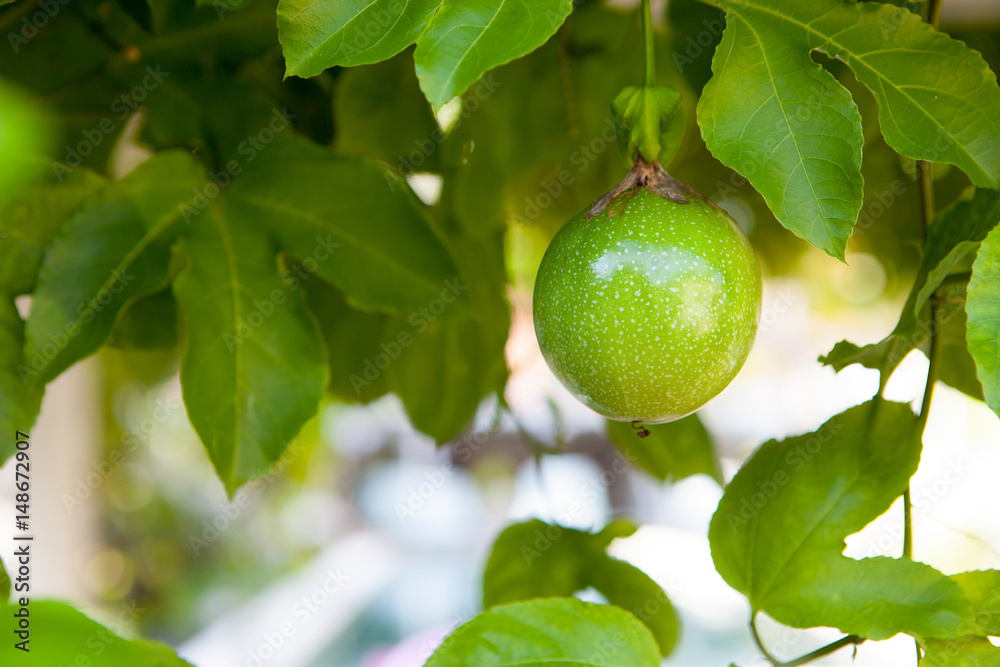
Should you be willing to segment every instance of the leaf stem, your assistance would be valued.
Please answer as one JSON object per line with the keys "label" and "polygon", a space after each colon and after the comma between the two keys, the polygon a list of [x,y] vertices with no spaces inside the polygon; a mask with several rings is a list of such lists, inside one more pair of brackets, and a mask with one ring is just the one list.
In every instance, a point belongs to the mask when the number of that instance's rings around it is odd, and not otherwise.
{"label": "leaf stem", "polygon": [[849,645],[855,645],[865,642],[864,638],[854,635],[847,635],[838,640],[791,661],[787,662],[781,662],[771,655],[764,646],[756,626],[756,612],[752,612],[750,626],[754,640],[758,648],[767,660],[775,667],[798,667],[814,661]]}
{"label": "leaf stem", "polygon": [[940,19],[941,11],[943,4],[943,0],[928,0],[928,12],[927,21],[932,27],[937,28]]}
{"label": "leaf stem", "polygon": [[654,86],[655,74],[655,54],[653,28],[651,5],[651,0],[642,0],[642,23],[645,52],[644,87],[650,87]]}

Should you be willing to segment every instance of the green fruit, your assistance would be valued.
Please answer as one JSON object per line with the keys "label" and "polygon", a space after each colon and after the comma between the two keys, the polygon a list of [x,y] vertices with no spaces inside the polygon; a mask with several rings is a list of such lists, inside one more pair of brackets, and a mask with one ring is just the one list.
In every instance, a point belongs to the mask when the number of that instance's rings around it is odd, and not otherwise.
{"label": "green fruit", "polygon": [[675,420],[691,413],[722,391],[735,377],[750,351],[757,327],[761,298],[761,273],[749,241],[730,216],[716,206],[692,195],[682,204],[642,187],[632,187],[611,198],[608,209],[592,218],[586,210],[567,223],[554,238],[541,261],[534,292],[534,319],[537,338],[546,362],[563,384],[583,403],[613,420],[657,423]]}

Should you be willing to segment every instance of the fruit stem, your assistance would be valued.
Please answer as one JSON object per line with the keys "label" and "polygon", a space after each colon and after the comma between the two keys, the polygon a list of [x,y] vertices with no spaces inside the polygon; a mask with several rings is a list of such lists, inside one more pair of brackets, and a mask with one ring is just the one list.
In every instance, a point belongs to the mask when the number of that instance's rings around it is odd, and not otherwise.
{"label": "fruit stem", "polygon": [[655,74],[655,58],[653,28],[651,5],[651,0],[642,0],[642,24],[645,52],[644,87],[650,87],[654,86]]}
{"label": "fruit stem", "polygon": [[604,213],[613,200],[620,195],[642,188],[646,189],[652,193],[669,199],[677,203],[684,204],[690,203],[689,197],[703,198],[683,183],[670,176],[658,162],[649,163],[637,152],[635,164],[632,169],[618,185],[594,203],[586,215],[588,219],[598,216]]}
{"label": "fruit stem", "polygon": [[855,645],[865,642],[864,638],[854,635],[847,635],[838,640],[791,661],[787,662],[781,662],[771,655],[764,646],[757,629],[755,620],[756,612],[752,612],[750,626],[755,643],[766,659],[775,667],[798,667],[814,661],[849,645]]}

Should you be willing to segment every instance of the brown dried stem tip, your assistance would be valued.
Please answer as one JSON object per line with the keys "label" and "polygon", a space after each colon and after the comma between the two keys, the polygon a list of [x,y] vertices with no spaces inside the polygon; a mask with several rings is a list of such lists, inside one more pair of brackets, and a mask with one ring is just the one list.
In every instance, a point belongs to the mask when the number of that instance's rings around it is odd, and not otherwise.
{"label": "brown dried stem tip", "polygon": [[641,420],[633,420],[631,423],[632,428],[636,430],[638,438],[645,438],[652,434],[643,424]]}
{"label": "brown dried stem tip", "polygon": [[684,204],[691,203],[687,196],[702,198],[686,185],[670,176],[658,162],[648,163],[641,156],[637,154],[635,163],[632,169],[624,179],[614,188],[595,202],[586,215],[588,219],[603,214],[611,202],[620,195],[643,188],[656,195],[667,198],[677,203]]}

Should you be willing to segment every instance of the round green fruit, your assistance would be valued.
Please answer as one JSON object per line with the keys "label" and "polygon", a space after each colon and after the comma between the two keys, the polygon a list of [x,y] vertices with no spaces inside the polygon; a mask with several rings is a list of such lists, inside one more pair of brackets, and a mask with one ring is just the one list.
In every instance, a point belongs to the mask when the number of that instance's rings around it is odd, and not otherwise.
{"label": "round green fruit", "polygon": [[560,230],[544,254],[537,276],[533,304],[536,335],[544,358],[556,376],[578,399],[596,411],[614,420],[659,423],[675,420],[693,412],[727,387],[748,357],[757,328],[761,299],[761,274],[753,249],[735,221],[721,209],[691,193],[684,204],[644,187],[618,188],[603,212],[583,211]]}

